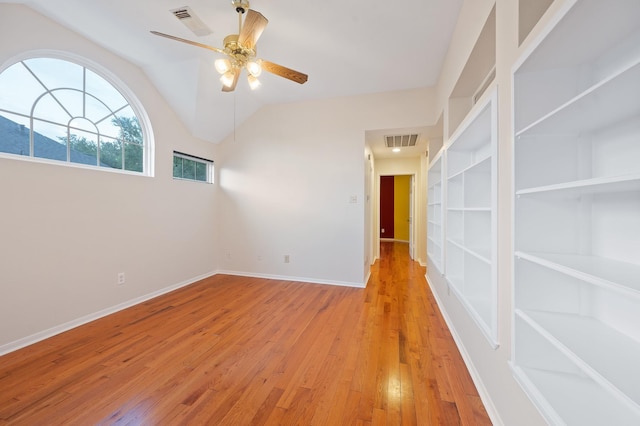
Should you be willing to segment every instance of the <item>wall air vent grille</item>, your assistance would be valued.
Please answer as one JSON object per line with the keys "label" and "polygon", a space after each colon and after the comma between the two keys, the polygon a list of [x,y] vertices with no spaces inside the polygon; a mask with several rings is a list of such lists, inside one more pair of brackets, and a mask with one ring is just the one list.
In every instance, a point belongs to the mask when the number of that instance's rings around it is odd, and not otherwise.
{"label": "wall air vent grille", "polygon": [[193,11],[188,5],[183,7],[171,10],[169,11],[176,17],[195,34],[198,36],[203,36],[211,34],[212,32],[204,23]]}
{"label": "wall air vent grille", "polygon": [[411,147],[415,146],[419,135],[417,134],[407,134],[403,135],[397,135],[385,136],[385,141],[386,147],[391,148]]}

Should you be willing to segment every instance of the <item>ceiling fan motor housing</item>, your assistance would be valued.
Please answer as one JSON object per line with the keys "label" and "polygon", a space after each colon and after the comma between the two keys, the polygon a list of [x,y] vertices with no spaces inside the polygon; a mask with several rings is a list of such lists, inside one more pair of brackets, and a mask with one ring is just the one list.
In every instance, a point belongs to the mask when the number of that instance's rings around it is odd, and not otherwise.
{"label": "ceiling fan motor housing", "polygon": [[232,0],[232,4],[235,8],[236,12],[243,14],[245,13],[247,9],[249,9],[250,6],[248,1],[242,0]]}
{"label": "ceiling fan motor housing", "polygon": [[237,34],[232,34],[225,37],[223,42],[225,51],[232,59],[234,63],[237,67],[243,67],[248,61],[256,56],[256,49],[250,49],[243,46],[238,43],[239,35]]}

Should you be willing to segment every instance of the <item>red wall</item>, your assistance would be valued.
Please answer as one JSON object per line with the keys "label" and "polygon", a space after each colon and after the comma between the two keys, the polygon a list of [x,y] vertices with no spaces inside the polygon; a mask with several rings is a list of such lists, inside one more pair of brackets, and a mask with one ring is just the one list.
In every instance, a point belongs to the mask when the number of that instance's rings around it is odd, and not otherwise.
{"label": "red wall", "polygon": [[380,238],[394,238],[394,176],[381,176],[380,187]]}

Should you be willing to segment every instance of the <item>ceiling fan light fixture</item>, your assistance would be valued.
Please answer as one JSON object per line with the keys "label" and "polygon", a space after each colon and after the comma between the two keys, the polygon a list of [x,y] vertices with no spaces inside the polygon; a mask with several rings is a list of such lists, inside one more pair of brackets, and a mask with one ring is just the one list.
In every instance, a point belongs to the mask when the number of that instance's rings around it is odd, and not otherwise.
{"label": "ceiling fan light fixture", "polygon": [[252,74],[250,74],[246,77],[248,78],[248,83],[251,89],[251,90],[255,90],[261,86],[261,82],[259,81],[257,77]]}
{"label": "ceiling fan light fixture", "polygon": [[221,76],[220,80],[224,86],[229,87],[233,86],[234,77],[235,77],[233,72],[229,70],[229,71],[226,72]]}
{"label": "ceiling fan light fixture", "polygon": [[249,60],[246,64],[246,68],[250,75],[254,77],[258,77],[261,75],[262,69],[259,60]]}
{"label": "ceiling fan light fixture", "polygon": [[216,60],[215,59],[214,65],[217,71],[222,75],[223,75],[228,71],[231,69],[231,64],[229,60],[225,58],[221,58]]}

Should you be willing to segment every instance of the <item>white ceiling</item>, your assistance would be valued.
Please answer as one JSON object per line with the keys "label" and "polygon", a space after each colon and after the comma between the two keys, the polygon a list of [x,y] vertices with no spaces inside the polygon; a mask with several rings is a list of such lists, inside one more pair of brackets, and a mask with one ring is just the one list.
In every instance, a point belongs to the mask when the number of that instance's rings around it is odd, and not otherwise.
{"label": "white ceiling", "polygon": [[[309,75],[308,82],[304,86],[264,72],[260,78],[262,85],[257,91],[251,91],[243,77],[234,93],[223,93],[212,62],[220,56],[213,52],[152,35],[148,31],[155,30],[222,48],[224,36],[237,32],[238,16],[228,0],[17,0],[12,2],[23,3],[143,68],[195,137],[217,143],[233,131],[233,127],[267,104],[419,88],[436,84],[453,29],[463,0],[407,0],[402,2],[389,0],[252,0],[250,6],[268,18],[269,23],[258,43],[258,56]],[[168,11],[188,5],[213,32],[209,36],[197,37]],[[388,152],[377,148],[383,144],[384,131],[366,132],[376,158]],[[419,143],[426,144],[426,138],[422,137]],[[421,144],[419,153],[427,149]]]}

